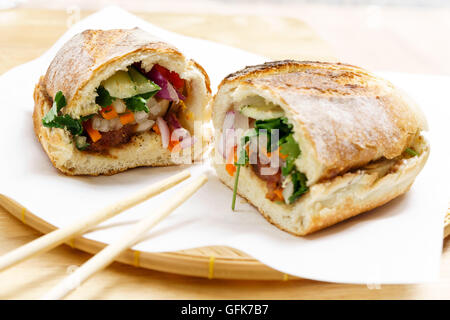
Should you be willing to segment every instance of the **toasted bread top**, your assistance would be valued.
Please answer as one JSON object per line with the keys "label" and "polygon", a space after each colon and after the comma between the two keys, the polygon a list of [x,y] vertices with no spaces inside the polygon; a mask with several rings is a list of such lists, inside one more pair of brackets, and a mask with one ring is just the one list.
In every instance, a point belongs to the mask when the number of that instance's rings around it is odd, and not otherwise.
{"label": "toasted bread top", "polygon": [[101,82],[116,72],[143,58],[164,54],[167,58],[162,60],[166,65],[175,68],[177,72],[182,73],[187,67],[195,69],[203,75],[207,89],[210,93],[209,78],[204,70],[193,61],[188,60],[174,47],[138,28],[132,29],[96,30],[88,30],[76,35],[66,43],[60,49],[51,63],[44,77],[44,85],[49,96],[53,98],[58,91],[62,91],[65,96],[68,105],[62,111],[76,117],[98,111],[93,100],[96,95],[93,91]]}

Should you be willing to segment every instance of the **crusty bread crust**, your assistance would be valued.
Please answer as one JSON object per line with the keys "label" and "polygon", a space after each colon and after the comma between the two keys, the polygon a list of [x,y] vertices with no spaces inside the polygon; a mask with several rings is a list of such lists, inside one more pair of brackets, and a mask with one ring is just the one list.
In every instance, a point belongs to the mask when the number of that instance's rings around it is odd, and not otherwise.
{"label": "crusty bread crust", "polygon": [[[206,92],[211,93],[209,78],[205,71],[194,61],[188,60],[174,47],[164,42],[152,35],[138,28],[132,29],[96,30],[86,30],[70,39],[58,52],[50,64],[44,78],[44,85],[50,97],[54,97],[58,91],[63,91],[68,105],[62,111],[74,117],[87,115],[99,111],[94,101],[95,95],[94,90],[99,84],[117,71],[124,69],[134,62],[139,61],[143,58],[147,58],[151,55],[162,58],[159,63],[164,66],[169,66],[183,77],[187,71],[187,64],[192,68],[201,73],[204,79]],[[124,66],[120,61],[127,61]],[[92,101],[87,101],[86,96]],[[109,67],[114,64],[114,68]]]}
{"label": "crusty bread crust", "polygon": [[[420,110],[410,98],[388,82],[360,68],[339,63],[309,62],[285,60],[248,67],[230,75],[223,80],[212,102],[214,127],[220,132],[226,112],[231,108],[236,108],[247,97],[256,95],[282,107],[289,121],[294,127],[294,137],[300,146],[301,154],[295,162],[298,169],[306,174],[310,190],[292,205],[271,201],[264,196],[268,192],[267,183],[255,174],[250,166],[241,168],[237,192],[256,207],[266,219],[281,229],[296,235],[306,235],[379,206],[408,191],[414,180],[425,164],[429,154],[429,145],[420,133],[427,128],[426,120]],[[231,189],[234,185],[234,178],[227,173],[222,156],[217,153],[214,166],[220,179]],[[415,157],[408,157],[403,152],[408,146],[413,148],[421,154]],[[220,141],[216,140],[216,149]]]}
{"label": "crusty bread crust", "polygon": [[309,184],[332,177],[380,158],[392,159],[400,155],[404,150],[426,126],[426,121],[419,109],[404,93],[397,89],[390,83],[360,68],[339,63],[305,62],[286,60],[248,67],[230,75],[223,80],[213,101],[213,119],[215,128],[220,128],[227,110],[249,95],[258,95],[282,107],[288,118],[294,125],[294,133],[303,153],[298,162],[298,166],[303,167]]}
{"label": "crusty bread crust", "polygon": [[[421,153],[419,157],[400,157],[390,160],[381,160],[354,171],[348,172],[343,175],[313,185],[308,192],[292,205],[288,205],[274,202],[264,197],[267,192],[267,184],[257,176],[250,167],[241,167],[238,188],[238,194],[253,204],[268,221],[283,230],[297,236],[307,235],[382,205],[403,194],[408,191],[418,174],[425,164],[429,155],[429,146],[421,135],[414,144],[414,148]],[[216,163],[214,166],[219,177],[225,184],[232,189],[234,185],[234,178],[227,173],[225,165]]]}

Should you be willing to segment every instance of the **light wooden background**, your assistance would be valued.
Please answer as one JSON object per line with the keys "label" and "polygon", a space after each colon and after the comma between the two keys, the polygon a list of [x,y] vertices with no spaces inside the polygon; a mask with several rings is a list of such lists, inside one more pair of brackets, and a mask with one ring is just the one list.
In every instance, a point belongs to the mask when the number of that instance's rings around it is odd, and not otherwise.
{"label": "light wooden background", "polygon": [[[445,240],[444,245],[440,280],[434,284],[414,285],[396,285],[382,286],[378,289],[371,289],[363,285],[346,285],[325,283],[307,280],[291,281],[273,281],[269,283],[261,281],[237,281],[211,280],[173,275],[133,267],[116,263],[89,280],[69,297],[75,299],[279,299],[406,299],[423,298],[427,299],[450,298],[450,240]],[[335,52],[304,23],[294,18],[243,16],[227,16],[196,14],[170,14],[148,13],[139,15],[150,22],[173,31],[229,44],[276,59],[290,57],[300,59],[333,59]],[[55,11],[20,9],[0,12],[0,74],[13,67],[37,57],[52,45],[58,37],[64,33],[68,16],[66,11]],[[62,246],[47,253],[32,259],[0,274],[0,299],[33,299],[42,295],[75,268],[85,262],[91,256],[67,246]],[[0,255],[40,236],[37,232],[19,222],[0,207]],[[279,26],[276,28],[267,28],[267,24]],[[265,31],[261,40],[261,30]]]}

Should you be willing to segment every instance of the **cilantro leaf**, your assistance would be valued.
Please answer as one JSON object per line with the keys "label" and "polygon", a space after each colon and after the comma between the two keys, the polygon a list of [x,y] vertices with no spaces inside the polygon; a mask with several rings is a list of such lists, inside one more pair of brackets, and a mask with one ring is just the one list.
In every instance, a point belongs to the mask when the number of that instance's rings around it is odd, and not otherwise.
{"label": "cilantro leaf", "polygon": [[136,96],[132,96],[134,97],[124,99],[125,102],[128,110],[135,112],[138,111],[145,111],[147,114],[149,111],[149,109],[146,104],[147,100],[144,98],[138,95]]}
{"label": "cilantro leaf", "polygon": [[52,107],[42,119],[42,120],[45,126],[46,123],[51,123],[57,116],[59,111],[64,107],[67,105],[66,100],[62,92],[58,91],[55,96]]}
{"label": "cilantro leaf", "polygon": [[109,92],[103,86],[99,86],[97,89],[97,93],[98,95],[95,100],[96,104],[100,105],[102,107],[106,107],[111,105],[114,99],[114,98],[110,96]]}
{"label": "cilantro leaf", "polygon": [[306,175],[296,170],[295,169],[291,176],[294,187],[294,192],[288,199],[290,204],[292,203],[302,195],[308,191],[309,189],[306,183],[307,181]]}
{"label": "cilantro leaf", "polygon": [[293,134],[291,134],[286,137],[285,137],[284,141],[280,146],[280,152],[285,155],[287,155],[287,158],[285,160],[285,166],[282,167],[282,172],[283,176],[286,176],[294,169],[295,161],[297,158],[301,153],[300,149],[297,143],[294,139],[292,135]]}
{"label": "cilantro leaf", "polygon": [[[235,179],[233,191],[232,210],[234,210],[237,193],[240,170],[241,166],[249,164],[249,156],[245,147],[252,137],[263,135],[267,135],[267,150],[272,151],[275,149],[280,148],[280,153],[287,156],[285,160],[285,165],[281,168],[283,176],[291,175],[293,186],[294,184],[294,193],[288,198],[289,203],[293,203],[297,199],[309,190],[306,184],[307,179],[306,176],[295,168],[295,161],[301,153],[298,143],[294,140],[292,129],[293,129],[293,125],[289,123],[286,117],[255,121],[255,128],[248,130],[241,139],[238,148],[238,158],[235,163],[236,167]],[[278,141],[271,141],[272,137],[272,130],[279,130],[279,137]]]}
{"label": "cilantro leaf", "polygon": [[155,84],[155,85],[157,88],[157,90],[144,93],[139,95],[141,97],[147,100],[151,98],[155,95],[161,90],[160,87]]}
{"label": "cilantro leaf", "polygon": [[43,126],[51,128],[59,128],[63,129],[66,128],[73,136],[78,135],[83,132],[82,121],[81,119],[74,119],[68,115],[59,116],[58,114],[62,108],[63,108],[67,105],[66,100],[62,92],[58,91],[55,96],[52,108],[46,114],[42,119]]}
{"label": "cilantro leaf", "polygon": [[129,110],[134,112],[139,111],[144,111],[147,113],[149,112],[149,108],[146,104],[148,100],[154,96],[160,90],[156,90],[156,91],[149,92],[142,94],[134,96],[133,97],[124,99],[126,105]]}

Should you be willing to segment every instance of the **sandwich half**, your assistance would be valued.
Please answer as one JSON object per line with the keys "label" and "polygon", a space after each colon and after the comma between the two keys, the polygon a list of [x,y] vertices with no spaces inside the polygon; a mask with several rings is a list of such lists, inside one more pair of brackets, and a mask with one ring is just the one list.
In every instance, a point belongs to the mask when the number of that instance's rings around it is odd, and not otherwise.
{"label": "sandwich half", "polygon": [[234,210],[236,193],[241,195],[257,208],[266,219],[281,229],[296,235],[306,235],[381,205],[408,191],[417,175],[423,167],[429,155],[429,145],[422,135],[422,131],[427,129],[426,119],[413,101],[390,83],[358,67],[336,63],[289,61],[272,62],[246,68],[228,76],[223,80],[212,102],[213,122],[216,131],[214,165],[218,175],[225,184],[234,190],[232,205]]}
{"label": "sandwich half", "polygon": [[41,77],[35,88],[34,95],[35,106],[33,117],[35,133],[52,163],[58,169],[67,175],[109,175],[139,166],[166,166],[179,163],[180,157],[173,157],[174,152],[189,154],[189,158],[183,157],[183,161],[190,161],[201,155],[203,135],[202,123],[210,120],[211,113],[208,107],[211,94],[208,76],[201,66],[192,60],[187,59],[174,47],[135,27],[135,29],[87,30],[75,36],[60,49],[51,63],[45,75]]}

